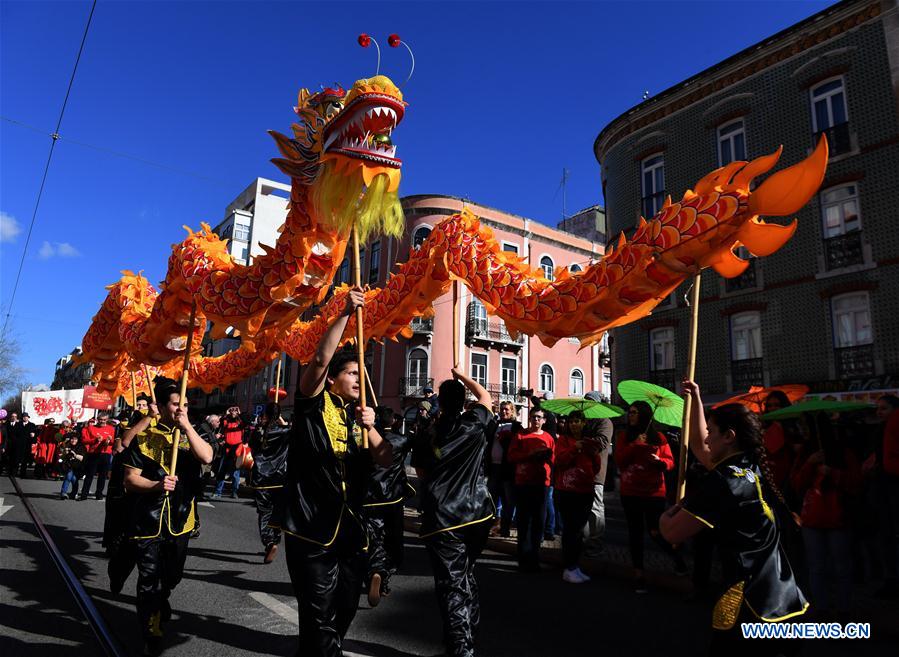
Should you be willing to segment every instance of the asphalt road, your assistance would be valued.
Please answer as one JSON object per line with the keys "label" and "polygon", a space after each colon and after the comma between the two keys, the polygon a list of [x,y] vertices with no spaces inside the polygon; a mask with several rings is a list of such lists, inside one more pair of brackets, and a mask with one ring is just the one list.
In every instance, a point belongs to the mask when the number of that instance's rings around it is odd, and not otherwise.
{"label": "asphalt road", "polygon": [[[695,656],[705,654],[710,610],[705,606],[684,601],[682,594],[660,590],[637,596],[625,580],[604,578],[579,586],[564,584],[555,568],[536,575],[519,575],[510,556],[487,552],[478,564],[478,577],[482,594],[482,623],[478,646],[479,657],[635,655]],[[225,499],[201,507],[202,533],[191,543],[184,579],[171,597],[175,616],[166,629],[166,656],[292,655],[296,646],[296,607],[282,553],[273,565],[263,565],[253,501]],[[0,517],[0,594],[1,655],[16,656],[94,655],[97,651],[94,640],[36,534],[8,479],[0,479],[0,505],[13,506]],[[109,593],[104,553],[100,545],[104,508],[98,501],[73,502],[56,500],[60,482],[19,480],[22,487],[120,643],[131,654],[140,654],[140,637],[134,611],[134,574],[119,596]],[[347,654],[375,657],[441,656],[441,628],[425,549],[416,537],[407,536],[405,565],[393,583],[393,594],[373,611],[363,602],[345,643]],[[854,642],[852,655],[889,654],[872,642]],[[848,655],[833,644],[815,654]]]}

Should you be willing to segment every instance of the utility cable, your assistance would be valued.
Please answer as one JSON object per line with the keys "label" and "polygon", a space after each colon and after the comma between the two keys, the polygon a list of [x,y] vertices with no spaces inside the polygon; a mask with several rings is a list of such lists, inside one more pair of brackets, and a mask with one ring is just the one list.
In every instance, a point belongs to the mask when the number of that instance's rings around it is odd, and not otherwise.
{"label": "utility cable", "polygon": [[59,138],[59,131],[81,57],[97,3],[97,0],[93,0],[90,12],[81,42],[55,129],[51,136],[51,143],[27,235],[11,296],[7,309],[2,332],[0,332],[0,336],[5,336],[20,280],[25,259],[32,234],[46,181],[53,155],[55,146]]}

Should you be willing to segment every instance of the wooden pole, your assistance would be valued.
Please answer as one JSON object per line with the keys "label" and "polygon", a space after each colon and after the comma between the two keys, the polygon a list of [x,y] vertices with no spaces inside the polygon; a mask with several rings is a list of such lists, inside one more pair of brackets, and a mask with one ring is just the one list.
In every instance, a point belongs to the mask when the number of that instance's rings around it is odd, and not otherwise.
{"label": "wooden pole", "polygon": [[453,359],[454,367],[459,367],[460,362],[459,331],[459,282],[455,279],[453,282]]}
{"label": "wooden pole", "polygon": [[[680,503],[685,495],[685,488],[686,468],[689,451],[690,430],[691,424],[690,419],[692,411],[692,395],[685,395],[678,475],[676,502]],[[698,331],[700,293],[701,273],[696,273],[693,279],[691,302],[691,316],[690,339],[688,357],[688,366],[686,376],[688,380],[695,380],[695,371]],[[698,409],[701,413],[703,409]]]}
{"label": "wooden pole", "polygon": [[367,366],[363,365],[365,369],[365,380],[368,385],[368,390],[371,396],[372,402],[372,407],[377,408],[378,404],[376,395],[373,387],[372,380],[371,376],[367,369]]}
{"label": "wooden pole", "polygon": [[137,394],[136,375],[134,371],[132,371],[131,374],[132,407],[132,410],[136,410]]}
{"label": "wooden pole", "polygon": [[[179,405],[182,409],[186,408],[187,402],[186,397],[191,353],[194,333],[195,329],[196,309],[196,302],[194,302],[191,309],[188,332],[184,356],[184,360],[180,388]],[[173,433],[173,442],[169,475],[175,475],[178,457],[178,449],[180,441],[180,429],[176,426]]]}
{"label": "wooden pole", "polygon": [[[364,312],[362,307],[357,307],[356,312],[356,338],[360,393],[360,406],[364,409],[367,405],[365,381],[366,371],[364,357],[364,339],[363,330]],[[352,231],[352,238],[354,273],[354,285],[361,289],[361,271],[359,238],[357,228],[354,224]],[[363,449],[368,449],[368,431],[362,427]]]}
{"label": "wooden pole", "polygon": [[154,405],[156,404],[155,392],[154,387],[154,383],[152,379],[147,365],[143,364],[142,366],[147,383],[151,400]]}
{"label": "wooden pole", "polygon": [[275,382],[275,403],[277,404],[279,401],[280,384],[282,363],[282,354],[279,353],[278,358],[276,369]]}

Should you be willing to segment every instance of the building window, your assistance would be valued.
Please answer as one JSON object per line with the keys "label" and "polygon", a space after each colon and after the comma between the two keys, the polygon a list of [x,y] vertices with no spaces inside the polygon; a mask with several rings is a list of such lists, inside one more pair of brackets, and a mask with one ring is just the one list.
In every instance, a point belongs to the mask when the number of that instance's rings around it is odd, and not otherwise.
{"label": "building window", "polygon": [[583,270],[581,266],[579,264],[575,263],[569,266],[569,271],[573,273],[577,272],[581,272]]}
{"label": "building window", "polygon": [[569,395],[573,397],[582,397],[584,394],[584,376],[582,371],[578,369],[574,369],[571,373],[570,378]]}
{"label": "building window", "polygon": [[831,156],[847,152],[851,149],[847,109],[844,86],[842,77],[823,82],[810,90],[815,140],[822,134],[827,135]]}
{"label": "building window", "polygon": [[413,239],[412,244],[413,248],[418,248],[426,241],[429,236],[431,232],[431,228],[427,226],[419,226],[415,231],[413,235]]}
{"label": "building window", "polygon": [[371,244],[370,255],[369,282],[370,284],[374,284],[378,282],[379,278],[381,254],[381,243],[379,239]]}
{"label": "building window", "polygon": [[480,353],[471,353],[471,378],[482,386],[487,386],[487,355]]}
{"label": "building window", "polygon": [[874,341],[870,319],[868,292],[856,292],[832,297],[832,307],[834,324],[835,346],[839,348],[870,344]]}
{"label": "building window", "polygon": [[602,375],[603,394],[607,396],[611,396],[611,372],[605,371]]}
{"label": "building window", "polygon": [[673,370],[675,367],[675,336],[673,327],[656,328],[650,332],[651,362],[651,369],[655,371],[666,370]]}
{"label": "building window", "polygon": [[506,242],[502,242],[502,250],[508,252],[518,254],[519,252],[518,246],[515,244]]}
{"label": "building window", "polygon": [[754,288],[757,286],[756,265],[756,259],[746,247],[742,245],[733,250],[736,256],[749,263],[745,271],[738,276],[733,278],[725,279],[725,292],[732,292]]}
{"label": "building window", "polygon": [[350,278],[350,266],[349,255],[347,255],[342,262],[338,270],[335,282],[337,284],[344,284],[349,282]]}
{"label": "building window", "polygon": [[242,224],[236,223],[234,226],[233,238],[236,240],[245,241],[249,241],[250,233],[250,227]]}
{"label": "building window", "polygon": [[859,205],[856,185],[852,184],[830,189],[822,193],[821,198],[825,238],[830,238],[860,229]]}
{"label": "building window", "polygon": [[248,255],[248,246],[244,244],[245,245],[238,245],[236,251],[236,257],[244,263],[248,262],[247,261]]}
{"label": "building window", "polygon": [[417,389],[425,386],[428,375],[428,354],[424,349],[416,348],[411,351],[409,355],[409,368],[408,366],[409,387]]}
{"label": "building window", "polygon": [[648,158],[642,162],[642,196],[643,216],[648,219],[654,216],[661,208],[664,200],[665,192],[664,161],[664,156],[660,154]]}
{"label": "building window", "polygon": [[517,381],[517,371],[518,363],[516,359],[503,357],[501,360],[501,393],[505,395],[516,395],[518,390]]}
{"label": "building window", "polygon": [[552,367],[548,364],[543,364],[540,369],[539,380],[540,391],[545,392],[554,392],[554,372]]}
{"label": "building window", "polygon": [[719,166],[723,166],[734,161],[742,161],[746,159],[745,138],[744,124],[743,119],[737,119],[718,128],[718,144]]}
{"label": "building window", "polygon": [[548,256],[543,256],[540,261],[540,265],[543,270],[545,277],[550,281],[554,280],[554,264],[552,259]]}
{"label": "building window", "polygon": [[732,361],[738,361],[762,358],[762,347],[760,313],[754,311],[735,314],[731,316],[732,356]]}

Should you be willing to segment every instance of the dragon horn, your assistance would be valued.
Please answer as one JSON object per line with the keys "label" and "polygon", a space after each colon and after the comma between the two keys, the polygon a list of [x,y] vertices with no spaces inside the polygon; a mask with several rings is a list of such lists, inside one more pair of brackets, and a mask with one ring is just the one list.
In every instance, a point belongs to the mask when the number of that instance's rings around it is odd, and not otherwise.
{"label": "dragon horn", "polygon": [[814,152],[805,160],[773,175],[764,182],[749,198],[749,210],[752,215],[783,216],[796,212],[816,193],[823,181],[828,161],[828,144],[823,134]]}

